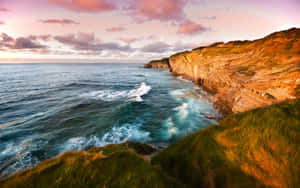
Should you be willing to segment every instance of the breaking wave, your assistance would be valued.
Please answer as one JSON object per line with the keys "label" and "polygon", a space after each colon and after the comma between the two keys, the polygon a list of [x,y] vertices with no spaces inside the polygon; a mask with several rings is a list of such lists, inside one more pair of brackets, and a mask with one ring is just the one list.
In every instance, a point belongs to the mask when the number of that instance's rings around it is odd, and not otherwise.
{"label": "breaking wave", "polygon": [[142,83],[135,88],[136,89],[122,91],[108,90],[103,90],[90,92],[86,94],[80,95],[83,97],[89,98],[98,99],[105,101],[109,101],[126,100],[133,100],[137,102],[141,102],[143,101],[142,96],[143,96],[149,93],[152,88],[150,88],[152,87],[145,84],[147,83],[142,82]]}
{"label": "breaking wave", "polygon": [[65,144],[62,150],[64,151],[75,150],[80,150],[95,146],[100,147],[107,146],[105,145],[112,144],[118,144],[123,143],[127,141],[135,141],[144,142],[149,141],[151,140],[150,136],[150,132],[145,131],[141,129],[142,125],[143,124],[124,124],[121,126],[116,127],[118,126],[113,127],[110,131],[106,133],[100,138],[96,136],[92,136],[87,138],[85,137],[77,137],[69,139]]}
{"label": "breaking wave", "polygon": [[192,83],[192,81],[184,78],[185,77],[179,76],[178,75],[177,79],[182,81]]}

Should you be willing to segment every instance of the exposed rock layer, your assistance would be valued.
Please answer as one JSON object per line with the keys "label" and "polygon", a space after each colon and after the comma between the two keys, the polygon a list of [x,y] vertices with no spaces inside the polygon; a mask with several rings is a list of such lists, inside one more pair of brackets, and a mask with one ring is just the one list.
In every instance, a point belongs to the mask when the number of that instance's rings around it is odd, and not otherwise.
{"label": "exposed rock layer", "polygon": [[145,68],[149,68],[162,69],[169,69],[169,58],[165,58],[160,60],[156,60],[149,62],[150,63],[144,65]]}
{"label": "exposed rock layer", "polygon": [[169,60],[170,69],[175,75],[179,75],[191,80],[200,85],[209,91],[214,95],[214,105],[224,113],[237,112],[241,112],[255,108],[265,106],[285,100],[298,98],[300,94],[300,29],[293,28],[289,30],[274,33],[262,39],[251,41],[236,41],[225,43],[216,43],[209,46],[197,48],[191,51],[179,53],[171,56]]}

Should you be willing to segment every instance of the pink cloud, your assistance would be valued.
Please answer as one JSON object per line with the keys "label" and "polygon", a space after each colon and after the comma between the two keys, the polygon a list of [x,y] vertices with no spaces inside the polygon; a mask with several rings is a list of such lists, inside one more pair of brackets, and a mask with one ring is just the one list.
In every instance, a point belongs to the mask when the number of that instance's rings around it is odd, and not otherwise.
{"label": "pink cloud", "polygon": [[138,40],[138,38],[120,38],[120,40],[128,44],[130,44]]}
{"label": "pink cloud", "polygon": [[7,12],[10,11],[6,8],[1,8],[0,6],[0,12]]}
{"label": "pink cloud", "polygon": [[143,52],[150,53],[161,53],[171,51],[171,48],[172,46],[164,42],[158,41],[160,42],[156,42],[149,44],[148,44],[141,48],[142,53]]}
{"label": "pink cloud", "polygon": [[49,34],[46,34],[42,35],[31,35],[27,37],[28,39],[33,40],[40,40],[47,41],[51,39],[53,37]]}
{"label": "pink cloud", "polygon": [[43,40],[48,40],[52,37],[51,36],[50,34],[47,34],[43,35],[38,36]]}
{"label": "pink cloud", "polygon": [[178,34],[185,34],[190,35],[200,33],[208,30],[207,29],[207,28],[203,26],[200,24],[195,23],[189,20],[186,20],[179,24],[179,27],[177,31]]}
{"label": "pink cloud", "polygon": [[4,21],[0,21],[0,25],[4,25],[6,23]]}
{"label": "pink cloud", "polygon": [[3,32],[0,36],[0,50],[4,51],[9,50],[23,50],[30,49],[28,50],[35,49],[43,49],[48,47],[44,45],[42,45],[38,42],[31,39],[33,38],[27,37],[22,37],[14,38],[4,33]]}
{"label": "pink cloud", "polygon": [[173,1],[165,0],[134,0],[129,8],[130,14],[132,16],[138,21],[155,20],[165,21],[176,20],[180,20],[184,18],[184,6],[187,1],[188,0],[171,0]]}
{"label": "pink cloud", "polygon": [[116,8],[114,4],[113,5],[110,1],[104,0],[48,0],[48,2],[74,11],[87,12],[93,12],[110,11],[115,9]]}
{"label": "pink cloud", "polygon": [[48,24],[63,24],[61,25],[70,24],[78,24],[80,23],[69,19],[47,19],[45,20],[40,20],[40,22]]}
{"label": "pink cloud", "polygon": [[121,26],[118,27],[114,27],[108,28],[105,30],[108,32],[119,32],[124,31],[127,29]]}
{"label": "pink cloud", "polygon": [[96,39],[93,33],[79,33],[77,34],[68,34],[56,36],[54,36],[54,40],[55,40],[65,45],[70,46],[75,50],[80,51],[84,51],[88,52],[97,53],[101,52],[105,50],[112,51],[126,51],[126,52],[135,50],[128,45],[122,46],[118,43],[109,42],[107,43],[103,43]]}
{"label": "pink cloud", "polygon": [[126,11],[129,16],[134,18],[135,21],[142,22],[150,20],[169,21],[180,21],[184,20],[186,16],[184,12],[185,6],[189,3],[198,3],[204,0],[48,0],[48,2],[74,11],[89,12],[96,12],[117,10],[122,11]]}

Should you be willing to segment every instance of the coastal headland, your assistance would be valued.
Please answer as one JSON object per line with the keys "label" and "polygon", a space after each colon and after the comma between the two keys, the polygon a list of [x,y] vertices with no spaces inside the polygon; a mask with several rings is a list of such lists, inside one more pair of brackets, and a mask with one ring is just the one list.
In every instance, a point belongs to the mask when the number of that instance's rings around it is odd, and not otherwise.
{"label": "coastal headland", "polygon": [[243,112],[252,109],[269,105],[287,100],[299,98],[300,92],[300,29],[293,28],[288,30],[273,33],[261,39],[250,41],[234,41],[226,43],[221,42],[210,45],[196,48],[191,51],[181,52],[164,59],[152,61],[145,65],[145,68],[162,68],[169,69],[174,75],[183,77],[193,81],[214,95],[214,106],[225,114]]}

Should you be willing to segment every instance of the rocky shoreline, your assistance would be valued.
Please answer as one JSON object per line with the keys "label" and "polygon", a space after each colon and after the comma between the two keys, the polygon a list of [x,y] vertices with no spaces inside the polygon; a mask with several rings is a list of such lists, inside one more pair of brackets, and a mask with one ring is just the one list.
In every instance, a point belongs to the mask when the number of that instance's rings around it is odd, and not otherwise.
{"label": "rocky shoreline", "polygon": [[214,106],[224,114],[237,113],[269,105],[287,100],[299,98],[300,74],[300,29],[296,28],[274,33],[260,39],[252,41],[234,41],[226,43],[216,43],[210,46],[200,47],[193,50],[175,54],[162,60],[152,61],[145,65],[146,68],[160,68],[169,69],[173,75],[180,76],[192,81],[201,86],[212,94],[213,94]]}

